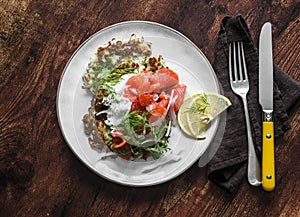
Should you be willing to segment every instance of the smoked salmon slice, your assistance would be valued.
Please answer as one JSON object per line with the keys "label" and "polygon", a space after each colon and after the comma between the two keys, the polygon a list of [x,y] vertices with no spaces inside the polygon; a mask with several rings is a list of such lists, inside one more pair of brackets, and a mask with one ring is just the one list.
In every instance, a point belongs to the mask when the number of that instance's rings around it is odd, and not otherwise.
{"label": "smoked salmon slice", "polygon": [[179,109],[179,108],[183,102],[186,90],[186,85],[182,84],[179,84],[179,79],[177,73],[167,68],[163,68],[156,71],[157,72],[148,71],[134,75],[127,80],[126,84],[127,86],[124,90],[123,96],[127,98],[132,101],[132,106],[131,110],[141,110],[145,109],[153,115],[156,116],[161,116],[165,115],[170,99],[171,95],[173,91],[173,101],[172,106],[176,113]]}
{"label": "smoked salmon slice", "polygon": [[175,85],[179,82],[179,79],[177,73],[167,68],[163,68],[158,70],[157,71],[155,74],[154,73],[150,79],[151,87],[152,91],[157,91],[161,90],[166,89]]}
{"label": "smoked salmon slice", "polygon": [[170,95],[173,89],[174,93],[173,94],[173,98],[176,97],[177,97],[175,102],[174,105],[174,109],[176,113],[179,109],[184,100],[185,92],[186,92],[186,88],[187,88],[185,84],[177,84],[167,91],[167,93]]}
{"label": "smoked salmon slice", "polygon": [[140,73],[129,78],[126,84],[128,88],[132,88],[136,89],[136,94],[139,95],[146,93],[150,93],[166,89],[173,86],[177,84],[179,80],[177,73],[167,68],[162,68],[164,69],[160,69],[155,72],[148,71],[143,73]]}
{"label": "smoked salmon slice", "polygon": [[127,80],[126,84],[130,89],[134,89],[137,91],[134,91],[136,95],[136,96],[140,95],[144,93],[151,92],[151,88],[150,87],[151,83],[150,82],[150,78],[152,75],[152,73],[148,73],[144,72],[146,73],[140,73],[135,75],[131,77]]}

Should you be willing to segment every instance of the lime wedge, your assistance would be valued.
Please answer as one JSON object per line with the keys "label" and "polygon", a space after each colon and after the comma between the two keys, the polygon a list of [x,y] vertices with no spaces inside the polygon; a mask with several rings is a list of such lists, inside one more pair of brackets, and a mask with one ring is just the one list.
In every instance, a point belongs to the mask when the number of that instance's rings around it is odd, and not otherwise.
{"label": "lime wedge", "polygon": [[209,123],[220,114],[228,108],[231,104],[230,100],[224,96],[216,93],[196,93],[184,101],[179,110],[178,115],[178,121],[179,125],[183,132],[190,136],[198,139],[202,139],[206,138],[205,136],[205,132]]}

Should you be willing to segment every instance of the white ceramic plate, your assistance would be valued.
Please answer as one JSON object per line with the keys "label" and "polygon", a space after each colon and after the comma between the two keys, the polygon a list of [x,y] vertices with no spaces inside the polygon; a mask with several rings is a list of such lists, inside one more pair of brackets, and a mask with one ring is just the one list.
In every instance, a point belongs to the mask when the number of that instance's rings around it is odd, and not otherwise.
{"label": "white ceramic plate", "polygon": [[152,43],[152,53],[157,56],[162,55],[167,65],[173,70],[178,73],[180,82],[187,85],[187,93],[202,91],[220,93],[217,79],[213,70],[209,62],[202,52],[186,37],[177,31],[168,27],[157,23],[142,21],[130,21],[116,24],[108,27],[100,31],[93,35],[78,48],[69,61],[66,66],[59,85],[57,99],[57,110],[60,126],[65,139],[72,150],[82,162],[97,174],[104,178],[120,184],[132,186],[149,186],[165,182],[181,174],[196,162],[209,146],[215,135],[220,119],[216,119],[206,133],[207,138],[204,140],[195,140],[188,137],[183,134],[178,127],[173,127],[169,143],[171,150],[158,160],[149,160],[127,161],[120,158],[103,158],[104,154],[90,147],[87,137],[84,133],[82,119],[83,115],[86,114],[92,97],[87,91],[82,89],[82,77],[92,56],[94,55],[98,47],[107,43],[113,38],[124,39],[129,39],[130,35],[134,33],[138,38],[144,37],[145,41]]}

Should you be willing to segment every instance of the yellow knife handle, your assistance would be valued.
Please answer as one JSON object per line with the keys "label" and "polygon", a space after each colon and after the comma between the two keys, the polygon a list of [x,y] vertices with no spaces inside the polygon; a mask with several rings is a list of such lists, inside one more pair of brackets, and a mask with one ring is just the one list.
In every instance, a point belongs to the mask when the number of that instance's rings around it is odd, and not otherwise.
{"label": "yellow knife handle", "polygon": [[262,186],[264,190],[268,191],[272,191],[275,187],[275,170],[274,149],[274,125],[272,121],[268,122],[263,122],[262,129],[262,137],[263,135],[262,142]]}

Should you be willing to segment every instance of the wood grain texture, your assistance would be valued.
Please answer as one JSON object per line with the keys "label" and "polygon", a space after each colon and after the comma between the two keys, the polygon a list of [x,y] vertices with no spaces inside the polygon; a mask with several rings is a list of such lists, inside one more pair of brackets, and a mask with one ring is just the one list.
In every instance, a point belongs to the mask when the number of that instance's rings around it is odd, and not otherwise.
{"label": "wood grain texture", "polygon": [[207,180],[206,168],[199,169],[196,164],[172,181],[156,186],[141,188],[125,187],[110,182],[94,174],[79,161],[68,147],[61,134],[56,114],[56,91],[65,65],[77,47],[91,35],[103,28],[115,23],[128,20],[148,20],[162,23],[176,29],[186,35],[203,51],[210,61],[214,62],[214,48],[223,16],[241,14],[246,19],[255,42],[257,43],[260,29],[265,21],[271,21],[273,25],[274,62],[284,71],[299,82],[300,78],[299,68],[300,54],[300,29],[299,2],[294,0],[276,1],[243,0],[239,1],[181,0],[151,1],[81,0],[68,1],[64,0],[43,1],[39,0],[26,0],[20,1],[0,0],[0,162],[0,216],[152,216],[286,216],[293,217],[300,216],[300,190],[299,186],[300,172],[300,150],[298,146],[300,139],[300,116],[299,101],[290,112],[292,128],[279,142],[276,151],[276,163],[277,183],[276,190],[270,193],[265,192],[260,188],[253,188],[245,180],[237,193],[230,195]]}

